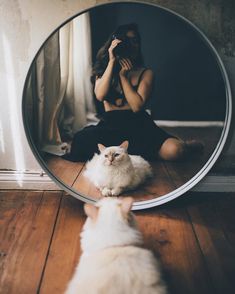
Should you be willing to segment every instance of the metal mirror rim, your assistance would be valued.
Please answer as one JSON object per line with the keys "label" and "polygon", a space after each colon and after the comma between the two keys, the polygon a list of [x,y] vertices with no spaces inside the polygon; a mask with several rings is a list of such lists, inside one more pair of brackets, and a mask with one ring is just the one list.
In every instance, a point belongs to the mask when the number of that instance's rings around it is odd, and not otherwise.
{"label": "metal mirror rim", "polygon": [[42,168],[49,177],[61,188],[76,198],[88,203],[94,203],[97,201],[75,191],[57,178],[48,168],[33,142],[28,123],[26,119],[26,92],[27,85],[33,64],[47,40],[58,30],[74,18],[97,7],[115,4],[118,3],[141,4],[152,6],[164,10],[177,17],[192,27],[199,36],[205,43],[213,55],[219,67],[224,82],[226,93],[226,111],[224,123],[220,138],[213,153],[198,173],[195,174],[191,179],[181,186],[173,191],[155,199],[143,201],[135,202],[132,209],[135,210],[145,209],[161,205],[174,199],[180,196],[195,186],[210,170],[220,155],[227,139],[232,117],[232,100],[231,89],[227,73],[224,65],[219,55],[213,45],[201,30],[194,24],[186,18],[170,9],[164,7],[150,2],[140,1],[116,1],[112,3],[105,3],[93,6],[81,11],[68,19],[52,32],[40,47],[31,63],[25,80],[22,98],[22,116],[25,134],[32,152]]}

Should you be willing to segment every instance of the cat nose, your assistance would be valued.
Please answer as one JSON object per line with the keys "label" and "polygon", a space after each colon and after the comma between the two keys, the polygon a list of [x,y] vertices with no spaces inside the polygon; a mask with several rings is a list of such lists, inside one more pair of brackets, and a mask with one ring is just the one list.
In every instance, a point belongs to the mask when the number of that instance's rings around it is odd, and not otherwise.
{"label": "cat nose", "polygon": [[113,158],[109,158],[109,165],[111,165],[113,161]]}

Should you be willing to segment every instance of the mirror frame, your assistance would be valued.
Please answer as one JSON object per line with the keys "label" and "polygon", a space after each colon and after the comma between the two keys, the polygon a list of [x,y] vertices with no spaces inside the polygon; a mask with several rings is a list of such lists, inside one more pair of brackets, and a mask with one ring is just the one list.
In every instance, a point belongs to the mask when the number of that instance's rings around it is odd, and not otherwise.
{"label": "mirror frame", "polygon": [[[221,153],[227,139],[232,117],[232,98],[231,89],[227,73],[224,65],[219,55],[213,45],[201,30],[189,20],[177,13],[169,9],[159,5],[150,2],[134,1],[130,4],[143,4],[155,7],[168,12],[174,16],[180,19],[188,25],[191,26],[207,46],[209,51],[210,50],[216,61],[220,70],[224,83],[226,94],[226,111],[224,123],[220,138],[212,154],[204,165],[191,179],[181,186],[171,192],[159,197],[158,198],[144,201],[134,202],[132,210],[136,210],[145,209],[161,205],[174,199],[180,196],[191,189],[193,187],[209,172]],[[52,32],[49,36],[43,43],[39,49],[30,65],[24,84],[22,100],[22,116],[25,133],[30,147],[33,154],[46,174],[61,188],[71,195],[80,200],[89,203],[94,203],[97,201],[77,192],[58,179],[48,168],[35,145],[34,144],[26,117],[26,95],[27,85],[33,64],[47,40],[58,30],[74,18],[99,6],[110,5],[120,3],[131,3],[128,1],[114,1],[116,2],[96,5],[81,11],[64,22]]]}

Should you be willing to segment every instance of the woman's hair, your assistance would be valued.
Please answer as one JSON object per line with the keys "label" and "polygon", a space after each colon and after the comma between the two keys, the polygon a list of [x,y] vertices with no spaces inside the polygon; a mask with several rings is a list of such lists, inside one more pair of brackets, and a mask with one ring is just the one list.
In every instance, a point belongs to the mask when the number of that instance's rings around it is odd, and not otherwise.
{"label": "woman's hair", "polygon": [[[110,36],[103,46],[100,49],[97,54],[95,63],[92,69],[92,72],[91,81],[94,85],[96,78],[97,77],[101,77],[103,74],[108,64],[109,60],[109,54],[108,50],[114,38],[114,36],[126,36],[127,32],[132,31],[134,31],[135,34],[138,39],[139,43],[139,51],[134,61],[133,61],[135,66],[142,66],[143,64],[143,57],[141,51],[141,40],[137,24],[133,23],[129,23],[131,24],[122,25],[117,28]],[[114,80],[116,75],[117,78],[118,72],[116,67],[116,72],[114,68]]]}

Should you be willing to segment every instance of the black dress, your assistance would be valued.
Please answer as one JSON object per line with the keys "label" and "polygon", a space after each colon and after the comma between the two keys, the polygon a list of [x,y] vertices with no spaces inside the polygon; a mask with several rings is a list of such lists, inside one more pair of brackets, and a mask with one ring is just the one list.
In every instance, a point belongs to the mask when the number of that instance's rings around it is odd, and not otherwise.
{"label": "black dress", "polygon": [[[63,158],[72,161],[85,161],[91,158],[95,152],[98,152],[98,148],[97,144],[100,143],[106,146],[119,146],[123,141],[128,140],[129,142],[128,153],[134,155],[140,155],[147,159],[155,159],[158,151],[165,140],[173,136],[169,134],[157,126],[149,114],[144,109],[138,112],[134,112],[131,110],[115,110],[113,111],[104,112],[102,119],[97,125],[88,126],[77,132],[74,136],[71,147],[71,152],[63,156]],[[139,78],[138,84],[135,87],[137,88],[143,72],[142,72]]]}

